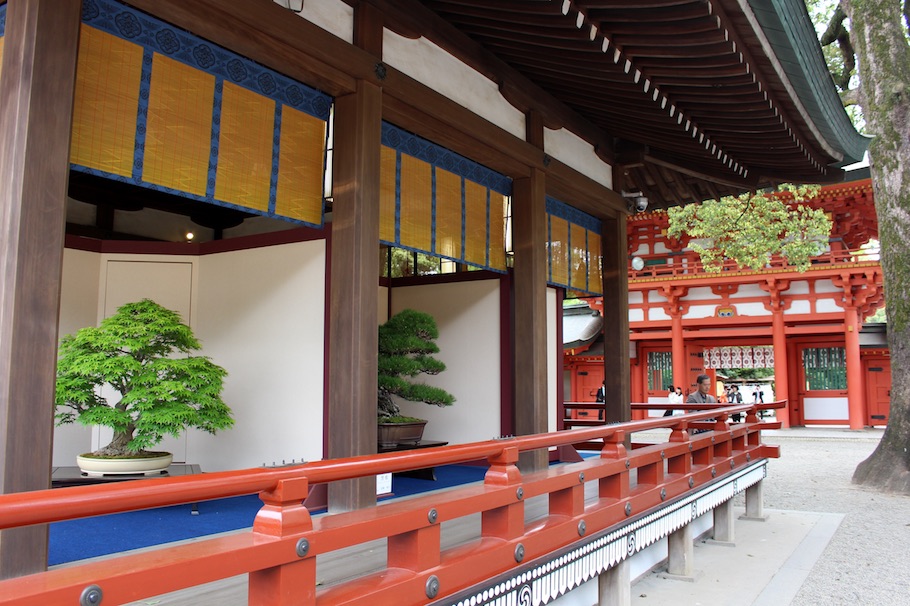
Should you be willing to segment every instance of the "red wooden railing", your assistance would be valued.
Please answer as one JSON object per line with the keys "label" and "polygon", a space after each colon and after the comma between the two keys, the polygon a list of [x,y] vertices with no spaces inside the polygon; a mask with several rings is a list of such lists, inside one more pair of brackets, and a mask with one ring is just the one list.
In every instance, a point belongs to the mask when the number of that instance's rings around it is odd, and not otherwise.
{"label": "red wooden railing", "polygon": [[[760,430],[780,426],[759,421],[756,406],[743,404],[655,419],[416,451],[316,462],[289,468],[248,470],[0,495],[0,529],[254,493],[259,491],[263,504],[251,531],[66,567],[0,582],[0,605],[30,605],[99,603],[92,600],[103,595],[103,603],[123,603],[249,573],[249,603],[266,605],[371,603],[420,604],[469,588],[514,567],[519,544],[525,561],[544,556],[579,541],[579,535],[596,533],[683,495],[762,458],[778,456],[778,448],[761,444]],[[302,503],[312,485],[373,475],[478,460],[490,462],[484,482],[404,500],[386,502],[364,510],[312,517]],[[387,566],[369,575],[317,588],[316,556],[377,539],[387,539]],[[602,439],[602,456],[523,475],[516,466],[520,452],[562,446]],[[469,543],[442,549],[440,523],[480,513],[482,535]],[[672,428],[668,442],[626,449],[625,439],[636,432],[663,427]],[[549,513],[529,524],[525,522],[525,499],[547,494]],[[598,499],[586,503],[583,491],[587,482],[598,482]],[[744,423],[728,424],[725,419],[734,412],[749,412]],[[689,429],[699,427],[710,431],[691,435]],[[770,403],[760,408],[780,407],[784,403]]]}
{"label": "red wooden railing", "polygon": [[[698,255],[692,251],[680,254],[661,253],[649,255],[637,255],[645,261],[646,265],[642,270],[634,270],[629,264],[628,275],[630,280],[679,277],[684,275],[703,274],[708,273]],[[812,258],[813,267],[827,267],[846,264],[863,263],[879,264],[879,255],[877,250],[833,250]],[[796,269],[784,258],[775,254],[769,261],[766,270],[779,272]],[[738,266],[734,261],[728,259],[723,262],[722,272],[731,272],[752,271]]]}

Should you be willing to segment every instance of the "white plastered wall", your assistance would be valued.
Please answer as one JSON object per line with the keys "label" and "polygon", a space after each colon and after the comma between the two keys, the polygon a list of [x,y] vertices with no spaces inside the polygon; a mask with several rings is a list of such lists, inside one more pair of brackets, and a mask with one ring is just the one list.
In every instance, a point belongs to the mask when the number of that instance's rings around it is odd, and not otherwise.
{"label": "white plastered wall", "polygon": [[[244,468],[295,460],[317,460],[322,458],[324,325],[325,243],[321,240],[202,256],[106,255],[67,249],[64,254],[63,291],[61,301],[61,335],[70,333],[83,326],[96,325],[104,315],[122,303],[148,297],[183,314],[204,346],[200,352],[228,370],[223,397],[234,412],[235,426],[214,436],[192,429],[177,440],[167,439],[161,448],[175,451],[175,459],[200,464],[204,471]],[[104,437],[99,429],[92,431],[77,425],[55,429],[54,465],[73,465],[74,455],[98,447]]]}
{"label": "white plastered wall", "polygon": [[600,184],[608,188],[612,188],[612,168],[598,157],[592,145],[566,129],[553,130],[544,128],[544,148],[547,154],[559,160]]}
{"label": "white plastered wall", "polygon": [[[83,327],[95,325],[97,321],[99,292],[100,266],[100,254],[70,249],[64,249],[59,322],[59,337],[70,334]],[[92,450],[92,428],[76,423],[55,427],[52,464],[56,467],[73,465],[76,456]]]}
{"label": "white plastered wall", "polygon": [[317,460],[322,458],[325,297],[325,243],[321,240],[203,256],[200,260],[197,335],[204,344],[203,352],[228,370],[223,399],[234,409],[235,427],[216,436],[197,434],[188,446],[188,458],[208,471],[239,468],[297,460]]}
{"label": "white plastered wall", "polygon": [[424,435],[424,439],[445,441],[455,444],[492,439],[501,434],[500,399],[501,387],[500,364],[501,351],[500,334],[500,280],[479,280],[441,284],[395,287],[392,291],[392,314],[408,308],[431,314],[435,318],[440,335],[436,342],[441,350],[437,357],[447,365],[446,371],[436,376],[420,375],[420,381],[443,388],[453,394],[457,400],[451,407],[441,408],[420,403],[399,401],[403,414],[429,420]]}
{"label": "white plastered wall", "polygon": [[556,322],[557,305],[561,305],[561,301],[557,297],[557,290],[553,288],[547,288],[547,303],[546,308],[547,320],[547,392],[548,402],[547,406],[548,416],[548,432],[557,432],[557,399],[558,395],[557,390],[562,384],[562,353],[561,344],[557,344],[557,329]]}

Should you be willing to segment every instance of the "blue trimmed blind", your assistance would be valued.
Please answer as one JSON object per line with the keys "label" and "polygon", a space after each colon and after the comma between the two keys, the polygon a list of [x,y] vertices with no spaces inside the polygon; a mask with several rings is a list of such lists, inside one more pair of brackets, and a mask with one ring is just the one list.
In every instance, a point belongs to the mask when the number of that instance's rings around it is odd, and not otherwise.
{"label": "blue trimmed blind", "polygon": [[602,295],[602,264],[601,221],[547,195],[546,204],[548,219],[548,282],[583,294]]}
{"label": "blue trimmed blind", "polygon": [[385,122],[382,126],[380,197],[380,241],[391,246],[422,252],[478,267],[501,272],[506,271],[505,248],[505,226],[506,204],[511,191],[511,179],[462,156]]}
{"label": "blue trimmed blind", "polygon": [[[323,190],[327,123],[332,102],[331,97],[225,49],[113,0],[83,0],[70,163],[77,170],[201,201],[314,226],[323,225]],[[0,37],[5,33],[6,4],[0,6]]]}

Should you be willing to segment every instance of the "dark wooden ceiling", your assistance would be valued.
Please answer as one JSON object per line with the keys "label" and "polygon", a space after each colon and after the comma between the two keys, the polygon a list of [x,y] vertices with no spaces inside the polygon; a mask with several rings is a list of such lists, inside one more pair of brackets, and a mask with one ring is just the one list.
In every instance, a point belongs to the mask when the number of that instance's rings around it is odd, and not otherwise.
{"label": "dark wooden ceiling", "polygon": [[734,0],[420,0],[424,6],[599,129],[613,142],[619,183],[626,190],[641,189],[658,207],[685,203],[789,181],[825,182],[841,180],[842,170],[829,166],[843,159],[818,134],[810,116],[780,68],[760,28],[756,28]]}

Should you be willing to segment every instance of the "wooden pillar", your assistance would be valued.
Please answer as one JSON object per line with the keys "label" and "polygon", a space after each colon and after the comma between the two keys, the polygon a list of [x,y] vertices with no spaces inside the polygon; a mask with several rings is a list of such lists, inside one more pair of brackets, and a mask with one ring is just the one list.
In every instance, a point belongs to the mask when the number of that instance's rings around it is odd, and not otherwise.
{"label": "wooden pillar", "polygon": [[852,430],[862,429],[865,424],[865,404],[859,333],[861,325],[860,316],[856,307],[849,306],[845,308],[845,346],[846,368],[849,425]]}
{"label": "wooden pillar", "polygon": [[604,219],[602,226],[603,294],[604,337],[605,419],[608,423],[631,421],[631,393],[629,348],[630,338],[628,312],[628,238],[625,214],[616,217]]}
{"label": "wooden pillar", "polygon": [[[7,11],[0,84],[0,268],[0,409],[0,488],[4,494],[50,487],[56,355],[73,96],[81,3],[50,0],[9,0]],[[7,578],[45,570],[47,550],[47,526],[38,526],[0,532],[0,578]]]}
{"label": "wooden pillar", "polygon": [[[772,340],[774,356],[774,370],[775,400],[789,400],[789,384],[787,346],[783,310],[775,310],[772,316]],[[789,401],[785,409],[776,411],[776,416],[782,427],[790,428],[790,414],[791,406]]]}
{"label": "wooden pillar", "polygon": [[[517,436],[545,432],[548,428],[548,380],[547,321],[546,297],[547,283],[547,219],[545,197],[545,172],[533,168],[529,177],[515,180],[513,186],[514,306],[512,336],[512,350],[514,354],[514,392],[515,428]],[[546,450],[521,454],[519,465],[524,473],[546,468],[548,456]]]}
{"label": "wooden pillar", "polygon": [[[376,453],[377,444],[376,406],[377,390],[379,243],[379,193],[381,114],[382,103],[381,88],[360,80],[354,93],[335,99],[334,199],[331,246],[331,283],[329,319],[330,342],[329,365],[328,457],[334,458]],[[328,493],[330,511],[344,511],[370,506],[376,503],[375,480],[368,478],[330,484]]]}
{"label": "wooden pillar", "polygon": [[[682,321],[682,312],[676,311],[671,312],[671,345],[673,372],[673,386],[683,386],[683,393],[686,394],[692,387],[692,382],[690,375],[683,332]],[[658,389],[664,389],[667,385],[661,385]]]}

